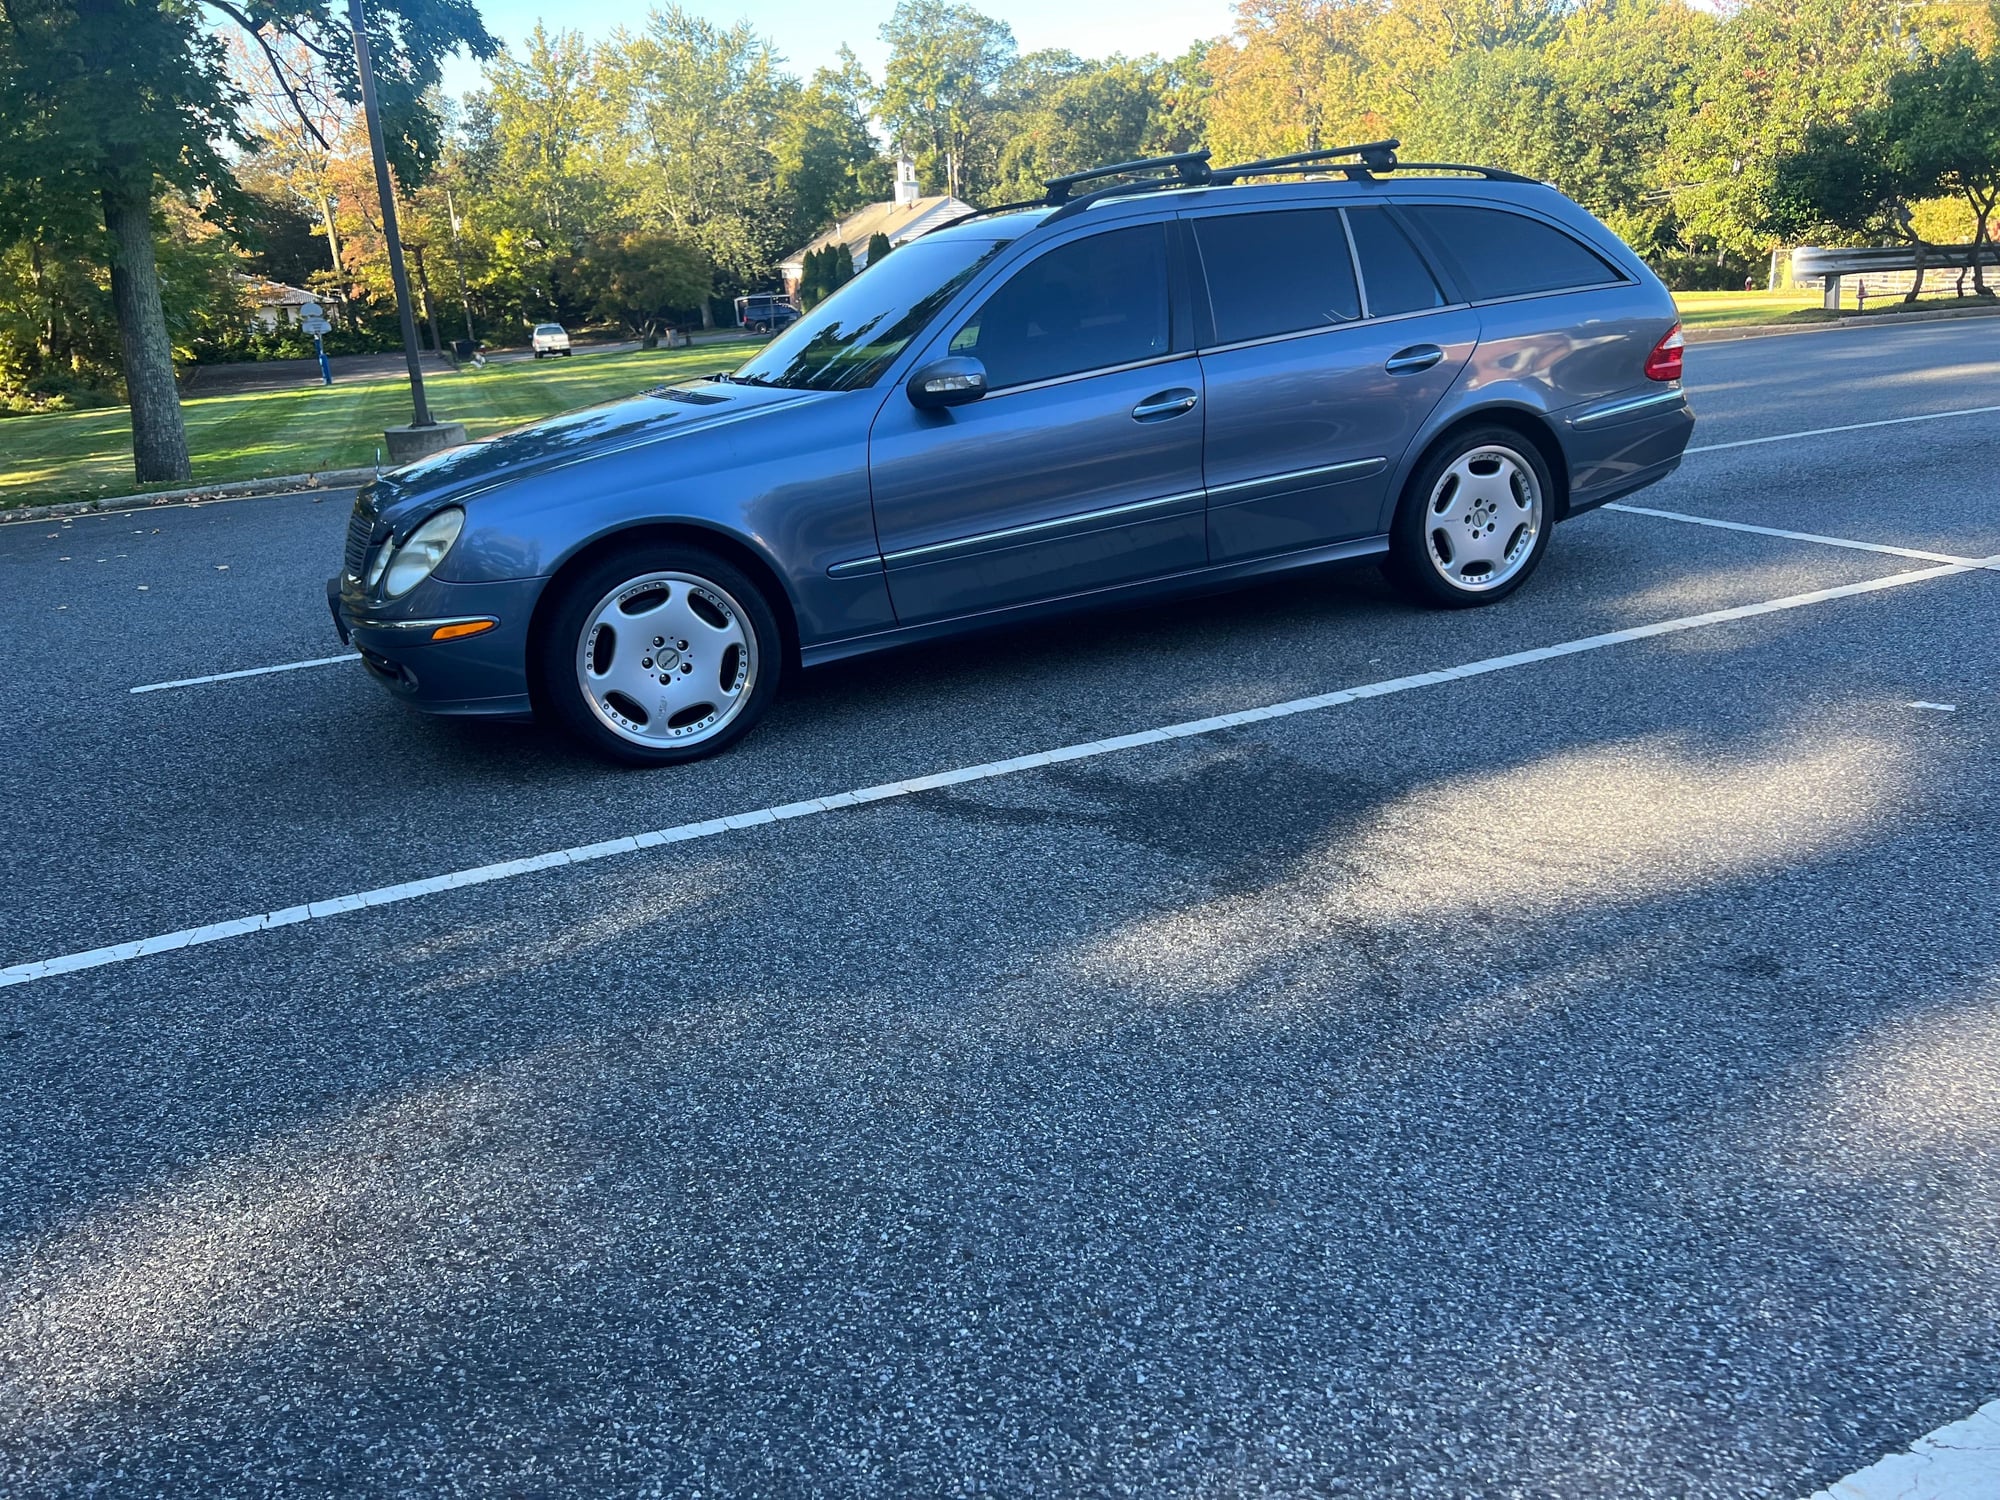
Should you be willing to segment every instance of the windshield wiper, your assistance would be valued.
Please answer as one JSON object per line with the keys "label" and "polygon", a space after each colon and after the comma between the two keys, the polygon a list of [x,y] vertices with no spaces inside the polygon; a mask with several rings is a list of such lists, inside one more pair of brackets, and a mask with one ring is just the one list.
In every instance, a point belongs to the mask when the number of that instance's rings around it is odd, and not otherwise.
{"label": "windshield wiper", "polygon": [[731,373],[715,373],[703,378],[716,382],[748,386],[777,388],[778,383],[760,376],[742,376]]}

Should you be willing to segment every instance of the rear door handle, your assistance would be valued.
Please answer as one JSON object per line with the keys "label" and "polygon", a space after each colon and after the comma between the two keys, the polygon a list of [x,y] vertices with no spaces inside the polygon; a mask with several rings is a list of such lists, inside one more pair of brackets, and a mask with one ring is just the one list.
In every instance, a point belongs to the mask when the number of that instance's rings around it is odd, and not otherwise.
{"label": "rear door handle", "polygon": [[1194,409],[1198,401],[1198,392],[1188,388],[1176,388],[1157,393],[1135,406],[1131,414],[1135,420],[1144,421],[1168,418]]}
{"label": "rear door handle", "polygon": [[1417,372],[1428,369],[1440,362],[1444,356],[1443,350],[1436,345],[1425,344],[1411,346],[1399,351],[1387,360],[1384,367],[1387,372],[1396,374]]}

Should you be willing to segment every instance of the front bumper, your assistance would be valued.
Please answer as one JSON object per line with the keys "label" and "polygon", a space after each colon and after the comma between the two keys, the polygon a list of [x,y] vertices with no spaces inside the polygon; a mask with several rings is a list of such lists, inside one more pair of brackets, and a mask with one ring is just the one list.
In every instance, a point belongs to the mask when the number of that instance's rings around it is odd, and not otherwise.
{"label": "front bumper", "polygon": [[[424,711],[436,714],[521,717],[532,713],[527,676],[527,649],[530,620],[545,578],[469,585],[430,579],[388,609],[343,590],[340,575],[327,580],[329,610],[342,641],[355,647],[371,676],[395,696]],[[444,621],[495,619],[495,627],[480,634],[444,641],[430,639],[431,628]]]}

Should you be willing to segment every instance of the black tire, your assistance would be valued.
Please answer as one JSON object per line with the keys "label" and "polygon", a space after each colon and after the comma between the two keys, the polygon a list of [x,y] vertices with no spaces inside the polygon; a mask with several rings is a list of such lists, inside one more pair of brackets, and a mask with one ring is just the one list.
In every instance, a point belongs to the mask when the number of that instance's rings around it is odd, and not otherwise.
{"label": "black tire", "polygon": [[[1435,446],[1411,474],[1392,521],[1389,552],[1383,563],[1384,574],[1411,600],[1437,608],[1470,608],[1495,603],[1517,590],[1536,570],[1547,548],[1557,512],[1557,497],[1550,464],[1538,443],[1511,426],[1491,425],[1461,430]],[[1434,514],[1434,503],[1453,504],[1457,494],[1440,496],[1441,481],[1461,460],[1472,459],[1475,466],[1490,456],[1495,464],[1493,482],[1518,499],[1521,491],[1508,460],[1517,458],[1532,480],[1536,501],[1531,533],[1519,538],[1526,551],[1505,553],[1503,575],[1491,582],[1455,581],[1449,550],[1463,525],[1477,536],[1469,521]],[[1505,505],[1486,513],[1485,536],[1506,544],[1501,527],[1516,535],[1522,519]],[[1460,571],[1480,566],[1476,560],[1459,563]]]}
{"label": "black tire", "polygon": [[[562,581],[529,663],[537,707],[600,755],[629,765],[658,766],[697,760],[726,749],[754,727],[776,697],[784,671],[785,647],[778,619],[763,589],[727,559],[697,546],[651,543],[601,559]],[[657,574],[683,575],[708,587],[707,607],[733,620],[752,647],[741,698],[727,709],[728,717],[711,731],[691,730],[688,742],[645,743],[646,725],[627,721],[622,733],[609,720],[620,705],[638,715],[645,707],[621,696],[608,710],[584,687],[584,672],[593,669],[583,658],[585,627],[615,593]],[[629,645],[616,639],[615,618],[591,629],[610,628],[613,653]],[[687,653],[697,681],[704,676],[698,650]],[[670,597],[680,583],[665,583],[660,591]],[[662,732],[670,732],[673,716],[661,719]],[[663,699],[658,706],[663,711],[672,707]]]}

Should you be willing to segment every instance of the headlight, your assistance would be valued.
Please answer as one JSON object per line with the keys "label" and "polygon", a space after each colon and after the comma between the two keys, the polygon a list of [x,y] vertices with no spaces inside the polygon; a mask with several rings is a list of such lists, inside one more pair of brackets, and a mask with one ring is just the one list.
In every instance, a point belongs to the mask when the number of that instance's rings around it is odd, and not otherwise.
{"label": "headlight", "polygon": [[379,582],[389,562],[397,550],[391,538],[386,537],[375,548],[367,564],[364,583],[366,588],[372,591]]}
{"label": "headlight", "polygon": [[392,549],[385,544],[384,553],[390,557],[382,573],[382,596],[392,600],[407,593],[431,574],[441,562],[461,532],[465,514],[460,508],[448,508],[429,518],[399,547]]}

